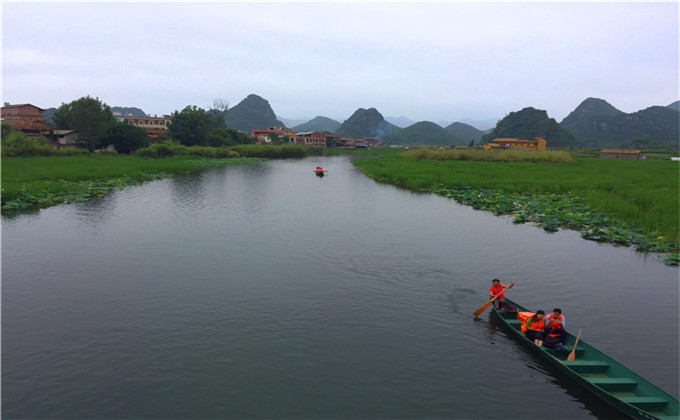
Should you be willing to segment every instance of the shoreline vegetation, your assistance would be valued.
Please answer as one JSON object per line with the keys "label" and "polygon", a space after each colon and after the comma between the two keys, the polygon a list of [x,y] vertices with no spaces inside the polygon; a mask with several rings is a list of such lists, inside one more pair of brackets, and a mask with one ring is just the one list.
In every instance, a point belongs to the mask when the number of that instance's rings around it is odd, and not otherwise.
{"label": "shoreline vegetation", "polygon": [[668,160],[628,160],[575,158],[565,151],[530,152],[514,151],[440,150],[415,149],[381,156],[356,159],[352,162],[362,173],[379,182],[392,184],[415,191],[435,193],[480,210],[490,211],[497,215],[511,216],[516,224],[531,222],[549,232],[564,228],[580,231],[584,239],[632,247],[642,253],[659,253],[665,265],[680,265],[680,251],[678,217],[678,163]]}
{"label": "shoreline vegetation", "polygon": [[82,202],[117,189],[151,180],[195,172],[207,167],[250,163],[268,159],[297,158],[313,155],[356,154],[353,164],[367,176],[379,182],[388,183],[415,191],[435,193],[474,208],[512,217],[514,223],[533,223],[549,232],[564,228],[578,230],[584,239],[633,247],[638,251],[662,254],[666,265],[680,265],[680,240],[678,220],[678,163],[668,160],[615,160],[584,157],[565,151],[530,152],[513,150],[504,151],[420,149],[404,150],[392,148],[373,150],[319,150],[300,145],[240,145],[228,147],[186,146],[169,143],[158,143],[139,150],[130,156],[104,152],[98,155],[87,153],[40,156],[9,157],[3,149],[2,170],[2,214],[10,215],[69,202]]}
{"label": "shoreline vegetation", "polygon": [[129,156],[105,152],[100,154],[82,153],[14,157],[2,156],[2,215],[38,209],[69,202],[83,202],[94,196],[102,195],[116,189],[157,179],[196,172],[206,167],[245,164],[275,158],[299,158],[318,152],[304,146],[292,145],[271,146],[243,145],[228,147],[188,146],[173,144],[154,144]]}

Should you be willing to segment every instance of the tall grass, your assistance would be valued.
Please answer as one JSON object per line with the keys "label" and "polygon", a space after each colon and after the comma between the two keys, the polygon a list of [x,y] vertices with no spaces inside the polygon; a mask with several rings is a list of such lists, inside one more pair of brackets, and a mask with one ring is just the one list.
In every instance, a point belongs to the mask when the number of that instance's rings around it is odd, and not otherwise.
{"label": "tall grass", "polygon": [[413,189],[426,190],[436,185],[452,188],[468,187],[474,189],[489,189],[513,193],[539,194],[544,193],[567,194],[583,198],[586,205],[594,210],[600,211],[637,226],[646,233],[655,233],[678,242],[680,209],[679,188],[679,163],[667,160],[624,160],[577,158],[571,163],[563,164],[519,162],[481,162],[449,160],[419,159],[400,154],[399,156],[370,157],[355,159],[354,163],[362,172],[379,181],[391,183]]}
{"label": "tall grass", "polygon": [[491,150],[475,149],[471,150],[461,149],[439,149],[417,148],[398,153],[400,156],[421,159],[448,160],[478,161],[481,162],[535,162],[558,163],[569,163],[573,161],[571,155],[565,151],[536,151],[514,150]]}

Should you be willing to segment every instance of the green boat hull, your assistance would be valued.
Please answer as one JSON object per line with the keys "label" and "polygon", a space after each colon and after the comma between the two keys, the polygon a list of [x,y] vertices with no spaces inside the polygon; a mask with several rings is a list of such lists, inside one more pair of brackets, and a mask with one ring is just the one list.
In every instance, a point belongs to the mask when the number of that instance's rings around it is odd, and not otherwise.
{"label": "green boat hull", "polygon": [[[521,327],[515,312],[507,312],[493,308],[493,313],[501,320],[501,324],[506,330],[519,339],[538,355],[574,380],[579,384],[621,412],[637,419],[678,419],[680,415],[680,405],[678,400],[623,365],[581,339],[578,341],[575,361],[566,361],[569,352],[563,352],[536,345],[521,332]],[[573,347],[576,337],[567,332],[566,345],[570,351]],[[516,306],[520,312],[529,310],[506,298],[506,302]]]}

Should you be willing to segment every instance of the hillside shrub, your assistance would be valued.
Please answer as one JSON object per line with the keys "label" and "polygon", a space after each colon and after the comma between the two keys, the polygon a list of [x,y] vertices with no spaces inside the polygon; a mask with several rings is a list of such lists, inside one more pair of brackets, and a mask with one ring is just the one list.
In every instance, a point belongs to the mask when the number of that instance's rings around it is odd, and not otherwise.
{"label": "hillside shrub", "polygon": [[8,131],[7,135],[3,135],[1,142],[2,144],[2,157],[9,157],[47,156],[56,156],[54,155],[64,156],[91,153],[86,149],[72,147],[61,149],[57,149],[44,137],[33,138],[28,136],[22,132],[17,130]]}
{"label": "hillside shrub", "polygon": [[186,154],[191,155],[203,157],[216,158],[226,158],[235,157],[239,156],[239,153],[226,147],[195,146],[186,147]]}
{"label": "hillside shrub", "polygon": [[175,145],[164,143],[155,143],[157,144],[152,144],[148,147],[140,149],[135,152],[136,155],[157,158],[161,158],[178,155],[182,155],[186,154],[186,147],[181,145]]}

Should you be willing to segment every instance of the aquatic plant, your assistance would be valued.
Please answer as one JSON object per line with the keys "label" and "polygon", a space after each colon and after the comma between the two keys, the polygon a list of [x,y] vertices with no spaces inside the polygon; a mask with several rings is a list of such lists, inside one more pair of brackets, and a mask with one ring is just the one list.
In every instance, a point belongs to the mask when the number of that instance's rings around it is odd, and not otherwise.
{"label": "aquatic plant", "polygon": [[581,236],[585,239],[601,242],[607,242],[625,246],[631,246],[641,252],[680,252],[680,242],[666,241],[656,233],[645,234],[638,228],[600,212],[593,211],[584,203],[582,198],[568,194],[509,194],[504,192],[484,189],[473,189],[467,186],[452,188],[447,188],[441,185],[436,185],[428,190],[479,210],[490,211],[497,215],[508,215],[512,217],[515,224],[531,222],[549,232],[554,232],[561,228],[565,228],[582,231]]}
{"label": "aquatic plant", "polygon": [[533,222],[548,232],[563,228],[580,230],[584,239],[630,246],[641,252],[676,252],[680,249],[677,163],[669,161],[630,161],[582,158],[576,158],[573,163],[565,164],[522,162],[476,162],[465,160],[443,160],[412,158],[400,154],[396,156],[371,157],[355,159],[353,163],[365,174],[376,180],[420,191],[432,191],[481,210],[491,211],[499,215],[511,215],[515,223]]}

